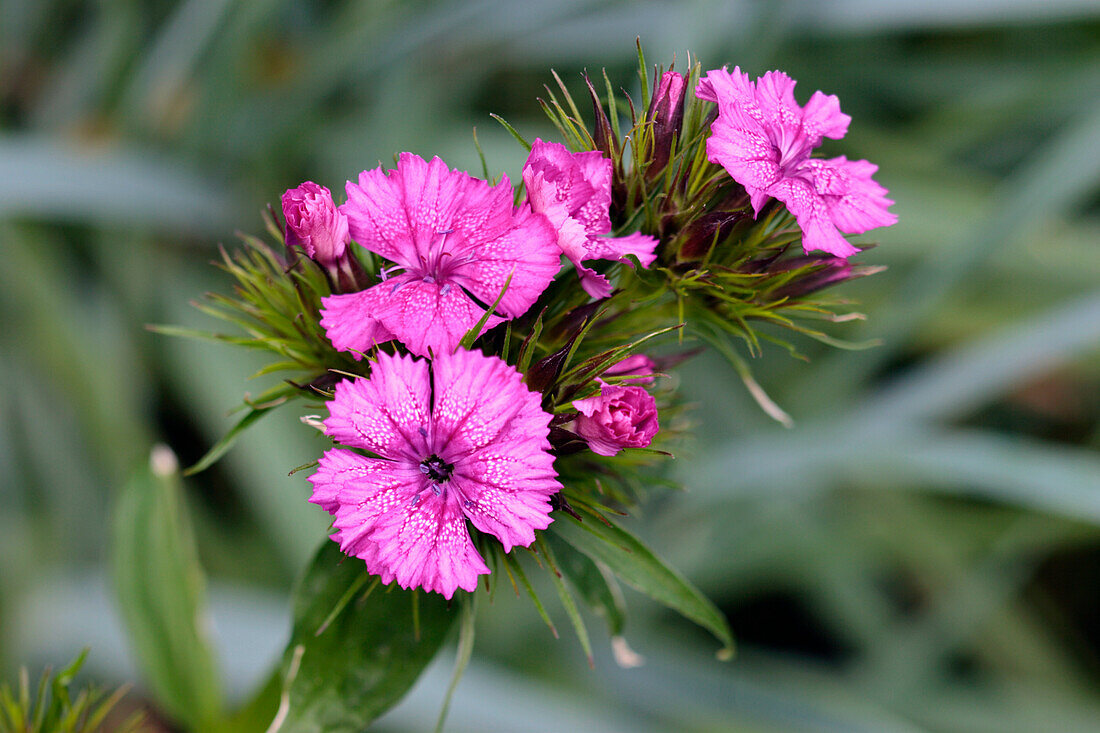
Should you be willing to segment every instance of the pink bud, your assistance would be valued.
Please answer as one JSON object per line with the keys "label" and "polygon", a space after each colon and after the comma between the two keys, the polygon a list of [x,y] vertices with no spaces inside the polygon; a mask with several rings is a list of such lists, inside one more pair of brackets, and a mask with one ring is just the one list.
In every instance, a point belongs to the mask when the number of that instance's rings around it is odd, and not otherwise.
{"label": "pink bud", "polygon": [[307,181],[296,188],[287,190],[282,197],[282,207],[287,226],[286,245],[301,247],[309,257],[328,269],[334,269],[345,254],[347,244],[350,240],[346,216],[336,208],[329,189],[313,182]]}
{"label": "pink bud", "polygon": [[656,365],[651,358],[643,354],[635,354],[613,365],[604,372],[604,376],[621,376],[630,378],[622,380],[619,384],[651,384],[654,380],[653,375],[656,369]]}
{"label": "pink bud", "polygon": [[651,179],[657,176],[665,167],[670,159],[673,139],[681,133],[683,119],[685,87],[685,79],[680,73],[669,70],[662,75],[653,94],[646,118],[652,125],[652,135],[653,145],[652,158],[646,176]]}
{"label": "pink bud", "polygon": [[573,406],[581,413],[575,421],[575,431],[588,442],[590,448],[598,455],[612,456],[624,448],[642,448],[648,446],[659,429],[655,399],[643,387],[611,385],[602,382],[600,392],[588,398],[574,401]]}
{"label": "pink bud", "polygon": [[649,110],[647,114],[647,119],[667,128],[678,128],[683,116],[683,100],[685,92],[685,79],[683,75],[677,72],[670,70],[663,73],[653,94]]}

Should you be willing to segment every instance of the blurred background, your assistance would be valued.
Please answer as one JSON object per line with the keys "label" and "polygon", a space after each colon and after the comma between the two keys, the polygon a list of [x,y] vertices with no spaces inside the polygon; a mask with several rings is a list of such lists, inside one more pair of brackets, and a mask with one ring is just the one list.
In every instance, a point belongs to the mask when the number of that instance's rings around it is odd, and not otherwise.
{"label": "blurred background", "polygon": [[[500,113],[528,138],[553,134],[536,101],[553,67],[578,95],[581,70],[606,68],[612,81],[638,98],[634,39],[641,36],[648,61],[685,68],[689,52],[708,68],[737,64],[754,76],[777,67],[798,78],[801,102],[817,88],[837,95],[853,120],[847,140],[826,143],[824,154],[871,159],[896,202],[899,225],[862,238],[881,244],[858,258],[889,270],[843,287],[869,318],[835,327],[834,335],[884,344],[853,353],[800,342],[808,363],[775,349],[753,364],[759,382],[797,422],[787,431],[764,416],[723,361],[704,354],[682,368],[682,387],[695,405],[698,440],[680,453],[674,473],[688,490],[650,503],[633,527],[722,607],[740,644],[736,659],[718,663],[714,641],[679,617],[630,592],[626,639],[647,662],[635,670],[616,667],[600,619],[589,619],[598,656],[591,672],[574,638],[553,639],[525,597],[483,604],[474,659],[457,691],[448,731],[1095,731],[1100,712],[1100,8],[1094,0],[750,1],[647,2],[599,1],[1,0],[0,22],[0,679],[12,680],[18,665],[60,664],[90,644],[88,675],[105,684],[136,683],[132,701],[149,694],[119,619],[108,568],[111,502],[157,442],[169,444],[185,466],[197,460],[234,421],[228,410],[267,384],[246,378],[262,364],[237,350],[151,334],[148,322],[217,327],[188,303],[206,291],[228,291],[230,278],[209,264],[238,231],[262,233],[261,209],[306,178],[341,192],[344,181],[406,149],[478,173],[475,125],[491,171],[517,177],[525,153],[488,114]],[[287,413],[258,424],[216,467],[183,483],[208,586],[221,672],[230,702],[242,700],[278,657],[289,631],[288,590],[327,527],[327,516],[306,503],[308,483],[288,470],[315,457],[322,444]],[[415,732],[432,726],[450,674],[452,646],[378,729]]]}

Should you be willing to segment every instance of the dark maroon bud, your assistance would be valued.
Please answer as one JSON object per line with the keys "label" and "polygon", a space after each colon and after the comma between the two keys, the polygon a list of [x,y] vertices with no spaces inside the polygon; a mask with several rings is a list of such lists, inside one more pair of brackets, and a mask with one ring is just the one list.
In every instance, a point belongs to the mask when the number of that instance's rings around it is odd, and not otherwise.
{"label": "dark maroon bud", "polygon": [[668,163],[671,156],[674,139],[678,138],[682,130],[685,87],[685,80],[682,74],[671,70],[662,73],[659,81],[655,79],[656,86],[645,120],[652,125],[652,156],[646,172],[647,179],[652,180],[662,172]]}

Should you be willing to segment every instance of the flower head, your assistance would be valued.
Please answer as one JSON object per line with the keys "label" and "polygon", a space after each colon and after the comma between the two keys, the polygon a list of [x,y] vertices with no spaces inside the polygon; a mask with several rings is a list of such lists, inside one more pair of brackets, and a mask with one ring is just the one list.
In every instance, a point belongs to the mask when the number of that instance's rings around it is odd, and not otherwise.
{"label": "flower head", "polygon": [[451,169],[437,157],[428,162],[410,153],[402,153],[396,169],[385,172],[380,168],[360,173],[358,184],[347,183],[348,201],[339,208],[347,216],[351,236],[364,247],[393,262],[398,275],[384,274],[383,282],[358,293],[325,297],[321,323],[336,349],[363,351],[394,337],[419,356],[453,351],[463,336],[485,314],[485,308],[504,293],[487,327],[522,314],[531,306],[561,268],[553,230],[544,217],[534,214],[526,205],[513,209],[511,186],[506,177],[496,186]]}
{"label": "flower head", "polygon": [[573,405],[580,413],[575,424],[575,432],[585,439],[594,453],[611,457],[624,448],[640,448],[648,446],[659,429],[655,399],[641,386],[610,385],[602,382],[600,391],[591,397],[574,401]]}
{"label": "flower head", "polygon": [[350,238],[347,219],[336,207],[329,189],[311,181],[306,181],[297,187],[286,191],[282,196],[282,208],[287,227],[286,245],[302,247],[308,257],[327,267],[333,266],[343,257]]}
{"label": "flower head", "polygon": [[633,254],[646,268],[655,258],[654,250],[658,242],[655,238],[638,233],[618,238],[604,236],[612,231],[609,210],[611,202],[612,162],[597,151],[574,153],[561,144],[535,139],[523,170],[523,178],[531,208],[547,217],[557,232],[557,245],[577,269],[583,289],[594,297],[601,298],[611,294],[611,285],[605,277],[582,265],[582,260],[609,259],[626,262],[625,255]]}
{"label": "flower head", "polygon": [[559,490],[548,440],[550,415],[541,409],[539,396],[524,387],[520,373],[500,359],[462,350],[441,353],[431,362],[379,353],[369,378],[339,383],[324,428],[336,442],[373,453],[371,458],[341,447],[327,451],[310,480],[313,486],[312,500],[334,515],[335,538],[345,553],[363,558],[370,572],[406,588],[419,587],[451,597],[457,588],[474,591],[478,576],[490,572],[465,527],[467,518],[477,530],[497,536],[507,552],[515,545],[526,546],[535,540],[534,532],[551,524],[549,497]]}
{"label": "flower head", "polygon": [[803,232],[804,251],[821,250],[842,258],[858,252],[839,232],[858,233],[895,223],[897,217],[886,209],[894,202],[886,198],[887,190],[871,179],[878,167],[864,160],[848,161],[844,156],[828,160],[809,157],[825,137],[838,140],[846,134],[851,117],[841,112],[837,96],[815,92],[803,108],[794,99],[795,81],[782,72],[772,70],[753,82],[736,66],[732,73],[725,69],[713,70],[700,80],[695,92],[699,98],[717,103],[718,113],[707,142],[708,159],[723,166],[746,189],[757,215],[769,197],[782,201],[797,220]]}

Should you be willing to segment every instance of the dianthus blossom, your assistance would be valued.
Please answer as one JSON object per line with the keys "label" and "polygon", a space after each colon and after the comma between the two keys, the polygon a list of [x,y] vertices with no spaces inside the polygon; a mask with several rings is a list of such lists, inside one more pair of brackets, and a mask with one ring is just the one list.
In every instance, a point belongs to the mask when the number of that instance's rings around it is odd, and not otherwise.
{"label": "dianthus blossom", "polygon": [[518,371],[498,358],[462,350],[438,355],[431,361],[379,353],[369,379],[346,380],[338,384],[324,424],[326,433],[338,443],[373,454],[371,458],[343,447],[327,450],[310,480],[314,487],[311,500],[334,515],[335,539],[345,553],[363,558],[369,571],[387,584],[395,580],[404,588],[422,588],[451,598],[457,587],[473,592],[479,575],[490,572],[465,527],[467,518],[478,531],[497,536],[506,551],[535,541],[535,531],[551,524],[549,496],[560,490],[548,441],[550,415],[541,409],[539,396],[526,388]]}
{"label": "dianthus blossom", "polygon": [[535,139],[523,170],[523,179],[532,210],[546,216],[557,231],[557,244],[577,270],[583,288],[591,296],[601,298],[610,295],[612,288],[606,277],[583,265],[585,260],[606,259],[627,262],[626,255],[635,255],[644,268],[657,258],[654,250],[659,241],[653,237],[639,233],[621,237],[607,237],[612,229],[609,213],[612,195],[612,162],[598,151],[572,153],[565,145]]}
{"label": "dianthus blossom", "polygon": [[397,168],[384,173],[381,167],[360,173],[358,184],[347,182],[348,200],[339,208],[347,217],[352,239],[395,265],[383,271],[383,281],[361,292],[324,297],[321,323],[336,349],[363,352],[376,344],[395,338],[418,356],[455,350],[463,335],[479,321],[487,308],[504,292],[487,328],[525,313],[560,270],[560,255],[555,243],[557,235],[544,217],[533,213],[526,204],[514,209],[511,185],[506,176],[496,186],[451,169],[437,157],[428,162],[410,153],[402,153]]}
{"label": "dianthus blossom", "polygon": [[770,197],[783,201],[802,229],[804,251],[821,250],[842,258],[860,251],[839,233],[858,233],[897,222],[895,215],[886,210],[894,202],[886,198],[887,190],[871,179],[878,167],[865,160],[850,161],[845,157],[818,160],[810,157],[825,137],[839,139],[845,136],[851,117],[841,112],[837,96],[816,91],[804,107],[797,104],[793,92],[796,82],[781,71],[770,71],[753,83],[737,66],[732,73],[724,69],[711,71],[697,83],[696,96],[718,104],[718,113],[707,141],[708,159],[723,166],[733,179],[745,186],[757,215]]}

